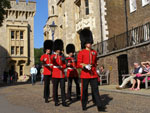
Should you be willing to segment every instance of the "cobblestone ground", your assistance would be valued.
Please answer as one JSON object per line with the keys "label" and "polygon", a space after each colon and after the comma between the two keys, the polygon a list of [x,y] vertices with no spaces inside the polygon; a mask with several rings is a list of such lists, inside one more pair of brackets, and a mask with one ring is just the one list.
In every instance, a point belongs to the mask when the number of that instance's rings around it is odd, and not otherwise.
{"label": "cobblestone ground", "polygon": [[[11,86],[0,88],[0,96],[4,97],[8,102],[8,103],[12,105],[19,106],[31,109],[35,112],[38,113],[83,113],[97,113],[97,109],[95,105],[94,107],[93,104],[91,100],[91,95],[89,95],[89,97],[88,110],[84,112],[82,111],[81,106],[81,102],[79,101],[75,101],[75,98],[72,104],[71,102],[69,107],[62,107],[62,105],[61,105],[57,107],[54,106],[54,102],[53,102],[51,97],[49,100],[50,101],[48,104],[44,103],[43,94],[43,85],[40,85],[40,83],[36,83],[38,84],[32,86],[31,84],[28,84]],[[105,111],[109,113],[150,113],[149,107],[150,105],[150,97],[146,96],[142,96],[130,94],[122,94],[118,93],[108,92],[101,91],[100,94],[103,102],[106,108]],[[73,88],[73,93],[75,90],[75,88]],[[89,93],[91,92],[89,88]],[[0,102],[2,102],[1,99]]]}

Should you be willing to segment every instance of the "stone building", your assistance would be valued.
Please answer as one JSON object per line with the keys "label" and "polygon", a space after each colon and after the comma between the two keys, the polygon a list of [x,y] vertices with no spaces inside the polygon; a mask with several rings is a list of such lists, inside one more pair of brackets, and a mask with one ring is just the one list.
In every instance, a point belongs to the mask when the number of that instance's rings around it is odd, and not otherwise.
{"label": "stone building", "polygon": [[108,28],[108,35],[109,39],[100,43],[96,45],[95,44],[95,48],[98,48],[99,56],[99,64],[104,64],[106,68],[110,70],[110,84],[119,84],[123,81],[121,75],[124,74],[130,73],[130,72],[133,68],[133,63],[136,62],[140,63],[140,62],[149,60],[150,62],[149,52],[150,54],[150,15],[149,17],[150,11],[150,1],[148,0],[105,0],[106,13],[105,18]]}
{"label": "stone building", "polygon": [[20,76],[25,74],[28,75],[30,74],[30,69],[31,67],[34,63],[34,17],[36,10],[36,2],[32,0],[25,1],[27,0],[20,0],[18,1],[14,0],[10,0],[11,7],[10,9],[6,9],[7,13],[6,13],[4,22],[2,27],[0,27],[0,76],[3,76],[4,72],[12,72],[16,71],[18,74]]}
{"label": "stone building", "polygon": [[[104,5],[104,0],[102,0],[102,4],[100,0],[57,0],[48,0],[48,17],[46,25],[44,27],[44,39],[52,39],[52,36],[53,34],[50,29],[49,25],[52,25],[50,24],[55,23],[55,25],[57,25],[54,35],[54,39],[59,38],[63,39],[65,45],[67,45],[69,43],[73,43],[76,45],[76,49],[77,51],[80,50],[80,33],[83,29],[87,29],[92,32],[94,41],[94,43],[101,42],[102,33],[101,24],[102,20],[103,22],[103,35],[104,39],[107,39],[109,37],[105,36],[108,34],[107,30],[106,21],[104,17],[105,15],[105,8],[103,8],[105,4]],[[100,10],[101,8],[102,10],[102,11]]]}
{"label": "stone building", "polygon": [[[129,73],[132,68],[134,62],[139,62],[147,60],[150,60],[148,53],[150,52],[149,46],[150,32],[150,23],[149,25],[150,19],[149,15],[150,13],[150,5],[149,0],[91,0],[48,0],[48,8],[49,16],[46,24],[44,27],[44,39],[52,39],[53,35],[55,39],[60,38],[64,40],[65,45],[68,43],[75,43],[77,52],[81,48],[80,43],[80,32],[84,29],[89,29],[93,34],[94,44],[93,48],[98,51],[98,59],[99,65],[104,65],[106,69],[110,69],[110,84],[117,84],[122,82],[121,75],[124,74]],[[50,26],[52,23],[56,25],[55,33],[51,32]]]}

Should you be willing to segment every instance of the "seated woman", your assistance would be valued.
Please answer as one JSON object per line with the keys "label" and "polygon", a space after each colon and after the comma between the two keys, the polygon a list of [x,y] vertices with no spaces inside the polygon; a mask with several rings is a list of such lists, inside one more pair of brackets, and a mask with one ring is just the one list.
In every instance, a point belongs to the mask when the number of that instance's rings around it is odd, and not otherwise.
{"label": "seated woman", "polygon": [[[145,80],[144,79],[146,74],[150,74],[150,62],[148,61],[144,62],[141,62],[141,64],[143,67],[144,68],[142,74],[136,74],[136,77],[135,77],[131,88],[129,89],[134,90],[140,90],[140,87],[141,81]],[[137,80],[137,87],[138,88],[134,89],[136,82]]]}

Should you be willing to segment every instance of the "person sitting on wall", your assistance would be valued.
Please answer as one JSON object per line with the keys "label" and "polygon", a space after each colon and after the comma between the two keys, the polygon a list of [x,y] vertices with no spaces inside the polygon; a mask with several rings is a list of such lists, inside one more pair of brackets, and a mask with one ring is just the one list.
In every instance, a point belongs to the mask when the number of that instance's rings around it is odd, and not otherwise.
{"label": "person sitting on wall", "polygon": [[[144,62],[141,62],[142,67],[144,68],[142,74],[136,74],[136,76],[133,81],[132,87],[129,89],[134,90],[140,90],[140,87],[141,81],[145,80],[144,79],[146,74],[150,74],[150,62],[148,61]],[[134,89],[136,82],[137,80],[137,87],[138,88]]]}
{"label": "person sitting on wall", "polygon": [[139,64],[135,62],[134,65],[134,70],[131,74],[130,76],[123,80],[123,83],[119,86],[116,87],[116,89],[121,89],[125,88],[126,85],[130,80],[132,85],[133,84],[133,80],[135,76],[136,78],[136,74],[141,74],[142,72],[142,68]]}

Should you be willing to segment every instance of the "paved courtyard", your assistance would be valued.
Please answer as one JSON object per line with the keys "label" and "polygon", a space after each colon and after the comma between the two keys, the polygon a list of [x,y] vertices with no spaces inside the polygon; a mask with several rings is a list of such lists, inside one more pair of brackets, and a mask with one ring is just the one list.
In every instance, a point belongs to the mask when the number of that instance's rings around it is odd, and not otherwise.
{"label": "paved courtyard", "polygon": [[[97,113],[97,108],[93,104],[91,99],[91,95],[89,95],[89,97],[88,110],[84,112],[81,108],[81,102],[74,99],[72,103],[67,102],[71,105],[68,107],[62,107],[62,105],[58,106],[60,107],[55,107],[51,97],[49,100],[50,101],[48,104],[44,103],[43,94],[43,85],[40,85],[40,83],[36,83],[36,85],[26,84],[9,86],[0,88],[0,113],[83,113]],[[149,107],[150,105],[150,96],[148,95],[141,95],[130,93],[128,93],[116,92],[112,90],[109,90],[108,86],[100,86],[100,94],[103,102],[105,106],[106,107],[105,112],[112,113],[150,113]],[[75,89],[73,86],[73,91],[74,93]],[[89,88],[89,93],[91,92]]]}

